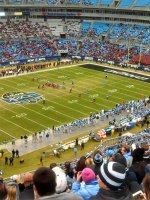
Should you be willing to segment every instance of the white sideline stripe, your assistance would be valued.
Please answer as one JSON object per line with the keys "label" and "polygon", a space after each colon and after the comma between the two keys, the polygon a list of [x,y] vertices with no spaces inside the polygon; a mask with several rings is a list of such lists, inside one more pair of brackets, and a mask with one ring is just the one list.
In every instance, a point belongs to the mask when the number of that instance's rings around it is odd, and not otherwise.
{"label": "white sideline stripe", "polygon": [[8,133],[0,128],[0,131],[6,134],[7,135],[8,135],[13,138],[18,139],[16,137]]}
{"label": "white sideline stripe", "polygon": [[43,72],[56,70],[68,68],[79,66],[80,65],[89,64],[91,63],[83,63],[85,64],[81,63],[83,64],[69,65],[61,67],[56,67],[58,66],[55,67],[42,70],[32,72],[28,72],[21,74],[16,75],[12,75],[1,77],[0,78],[1,79],[10,78],[14,77],[23,76],[29,74],[27,75],[31,74],[42,73]]}

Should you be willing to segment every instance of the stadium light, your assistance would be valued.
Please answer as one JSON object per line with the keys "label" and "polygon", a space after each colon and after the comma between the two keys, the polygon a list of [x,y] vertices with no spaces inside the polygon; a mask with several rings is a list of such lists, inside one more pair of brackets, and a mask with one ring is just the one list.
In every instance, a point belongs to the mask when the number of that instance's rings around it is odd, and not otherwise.
{"label": "stadium light", "polygon": [[14,15],[17,16],[22,16],[22,12],[14,12]]}
{"label": "stadium light", "polygon": [[5,12],[0,12],[0,16],[5,16]]}

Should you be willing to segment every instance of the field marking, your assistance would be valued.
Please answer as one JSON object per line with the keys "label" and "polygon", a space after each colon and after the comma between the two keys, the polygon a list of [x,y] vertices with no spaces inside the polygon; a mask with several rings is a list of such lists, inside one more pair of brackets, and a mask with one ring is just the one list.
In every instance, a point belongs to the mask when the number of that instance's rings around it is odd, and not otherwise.
{"label": "field marking", "polygon": [[[96,104],[104,106],[102,107],[107,107],[107,108],[109,107],[102,104],[97,103]],[[119,103],[114,101],[109,100],[109,101],[115,103]],[[132,96],[126,94],[126,97],[127,96],[132,97]],[[120,99],[121,100],[123,98],[117,98],[116,96],[116,99]],[[40,77],[44,77],[46,76],[42,76],[40,73]],[[54,77],[57,75],[50,75]],[[120,92],[120,94],[121,94],[125,95],[125,94]],[[139,95],[139,93],[135,92],[136,93]],[[116,80],[114,83],[116,84]],[[53,96],[57,96],[55,95],[53,94]],[[56,97],[61,98],[59,96]],[[61,69],[59,72],[60,74]],[[76,68],[75,70],[77,71]],[[56,77],[55,79],[57,80]],[[103,73],[105,73],[104,71]],[[91,76],[93,77],[93,75]],[[124,88],[123,90],[125,90]],[[126,91],[128,91],[127,89]],[[80,103],[79,105],[81,105]],[[87,71],[87,68],[86,69]],[[90,70],[90,69],[89,68],[89,70]],[[90,74],[90,73],[89,72],[89,74]],[[89,77],[89,76],[88,75],[88,77]],[[54,78],[53,77],[53,79],[54,79]],[[93,80],[94,80],[95,79],[93,79]],[[83,88],[83,87],[82,86],[82,88]],[[97,110],[96,109],[96,111],[97,111]]]}
{"label": "field marking", "polygon": [[[127,96],[132,97],[132,96],[119,92],[119,93]],[[130,91],[124,88],[120,88],[124,91],[128,91],[126,92]],[[94,75],[92,75],[92,78],[93,78],[92,80],[94,83],[95,78],[94,80]],[[148,91],[146,90],[145,90],[138,88],[138,90],[142,90],[146,92]],[[134,93],[138,94],[138,95],[141,93],[137,92],[131,91]],[[118,82],[114,81],[111,81],[115,84],[119,82],[117,81]],[[90,78],[86,79],[86,80],[90,81],[91,79]],[[122,98],[115,97],[121,100]],[[112,86],[110,84],[107,85]],[[121,85],[126,86],[124,84]],[[100,78],[103,80],[105,79]],[[88,75],[87,75],[88,77],[90,76]],[[53,76],[55,75],[50,75]],[[119,81],[122,82],[124,81]],[[88,70],[90,70],[89,68]],[[91,74],[90,72],[89,74]],[[85,82],[84,84],[86,84]],[[138,83],[137,85],[139,85]],[[115,103],[117,103],[116,101]],[[100,103],[99,105],[101,105]],[[87,71],[87,68],[86,69]],[[74,69],[73,68],[73,70],[74,70]],[[76,70],[76,69],[75,68],[75,70]],[[60,71],[59,70],[59,72],[60,72]],[[103,71],[103,73],[104,73],[104,72]],[[56,78],[56,80],[57,80],[57,79]],[[96,83],[97,83],[97,82],[96,81]],[[147,84],[148,84],[148,83],[147,82]],[[79,84],[78,83],[78,85],[79,85]],[[116,86],[115,85],[115,87],[116,87]],[[83,87],[82,86],[82,88],[83,88]],[[97,87],[96,86],[96,88],[97,88]]]}
{"label": "field marking", "polygon": [[[42,124],[37,122],[33,120],[28,117],[27,117],[24,115],[22,118],[24,118],[34,123],[39,125],[44,128],[48,128],[44,125],[42,125]],[[22,117],[19,117],[20,114],[18,114],[18,113],[12,110],[8,109],[5,107],[3,107],[4,110],[8,110],[8,111],[13,113],[17,115],[14,115],[17,117],[18,116],[18,118],[20,118]],[[23,114],[25,113],[20,113],[22,114]]]}
{"label": "field marking", "polygon": [[8,133],[0,128],[0,131],[4,133],[4,134],[16,139],[18,139],[16,137]]}
{"label": "field marking", "polygon": [[[139,94],[139,93],[138,92],[138,94]],[[102,105],[102,104],[101,103],[101,105]]]}
{"label": "field marking", "polygon": [[13,122],[5,118],[3,118],[0,116],[1,119],[3,119],[3,120],[8,122],[14,125],[19,127],[24,130],[26,130],[28,132],[33,134],[31,131]]}
{"label": "field marking", "polygon": [[[101,105],[104,107],[108,107],[106,106],[105,105],[96,103],[96,104]],[[119,102],[110,101],[109,99],[109,101],[114,103],[118,103]],[[133,97],[131,96],[126,94],[126,96]],[[40,76],[44,77],[46,76],[42,76],[40,73]],[[117,98],[121,100],[123,98]],[[124,93],[120,93],[122,92],[119,93],[124,95]],[[53,94],[53,96],[56,96],[56,95]],[[50,76],[54,76],[56,75],[52,75]],[[138,94],[140,93],[134,92]],[[61,69],[59,72],[60,74]],[[88,70],[90,70],[89,68]],[[105,73],[104,71],[103,73]],[[115,81],[114,83],[116,83]],[[126,91],[128,91],[127,89]],[[79,105],[81,105],[80,103]],[[87,68],[86,69],[87,71]],[[77,70],[76,69],[76,71],[77,71]],[[89,77],[89,76],[88,75],[88,77]],[[53,79],[54,79],[54,78],[53,77]],[[56,78],[56,80],[57,80],[57,79]],[[57,96],[57,97],[58,97],[59,96]],[[96,109],[96,111],[97,111],[97,110]]]}
{"label": "field marking", "polygon": [[[60,121],[56,120],[53,118],[49,117],[46,115],[44,115],[32,109],[30,109],[26,107],[21,104],[17,104],[17,106],[19,106],[31,111],[36,112],[34,113],[40,114],[40,115],[45,117],[49,119],[53,119],[52,120],[57,122],[60,123]],[[6,86],[10,88],[13,88],[14,90],[15,87],[10,86],[6,84],[0,84]],[[11,82],[13,81],[8,81]],[[14,81],[13,83],[15,83]],[[9,103],[9,105],[10,105],[10,104]]]}
{"label": "field marking", "polygon": [[2,77],[0,77],[0,79],[13,78],[14,77],[23,76],[29,74],[27,75],[33,74],[40,73],[48,71],[52,71],[62,69],[74,67],[86,64],[90,64],[91,63],[86,63],[82,64],[84,63],[80,64],[70,65],[63,66],[59,68],[57,67],[59,66],[53,67],[55,68],[50,68],[42,70],[32,72],[28,72],[27,74],[27,72],[23,74],[13,75]]}

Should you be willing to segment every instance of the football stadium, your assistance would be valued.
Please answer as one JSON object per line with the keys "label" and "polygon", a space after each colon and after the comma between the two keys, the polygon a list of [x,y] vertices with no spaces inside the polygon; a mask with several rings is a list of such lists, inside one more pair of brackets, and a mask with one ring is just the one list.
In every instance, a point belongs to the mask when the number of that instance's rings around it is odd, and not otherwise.
{"label": "football stadium", "polygon": [[150,0],[0,0],[0,200],[84,200],[150,200],[150,63]]}

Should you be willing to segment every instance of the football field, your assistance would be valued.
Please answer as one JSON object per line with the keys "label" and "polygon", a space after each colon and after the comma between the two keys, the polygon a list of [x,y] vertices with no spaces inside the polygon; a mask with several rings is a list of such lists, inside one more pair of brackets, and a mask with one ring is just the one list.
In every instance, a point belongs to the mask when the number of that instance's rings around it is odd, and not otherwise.
{"label": "football field", "polygon": [[150,96],[149,88],[150,90],[150,81],[149,76],[139,75],[138,80],[133,73],[132,79],[126,76],[131,76],[131,73],[118,75],[118,72],[111,71],[107,68],[91,65],[81,65],[67,68],[61,68],[53,70],[45,70],[35,73],[30,73],[25,75],[13,77],[1,78],[0,83],[0,143],[5,140],[10,141],[13,137],[18,138],[22,135],[30,135],[38,131],[54,126],[58,126],[81,118],[88,117],[90,113],[99,112],[102,110],[107,110],[114,107],[118,103],[127,102],[130,100],[139,99]]}

